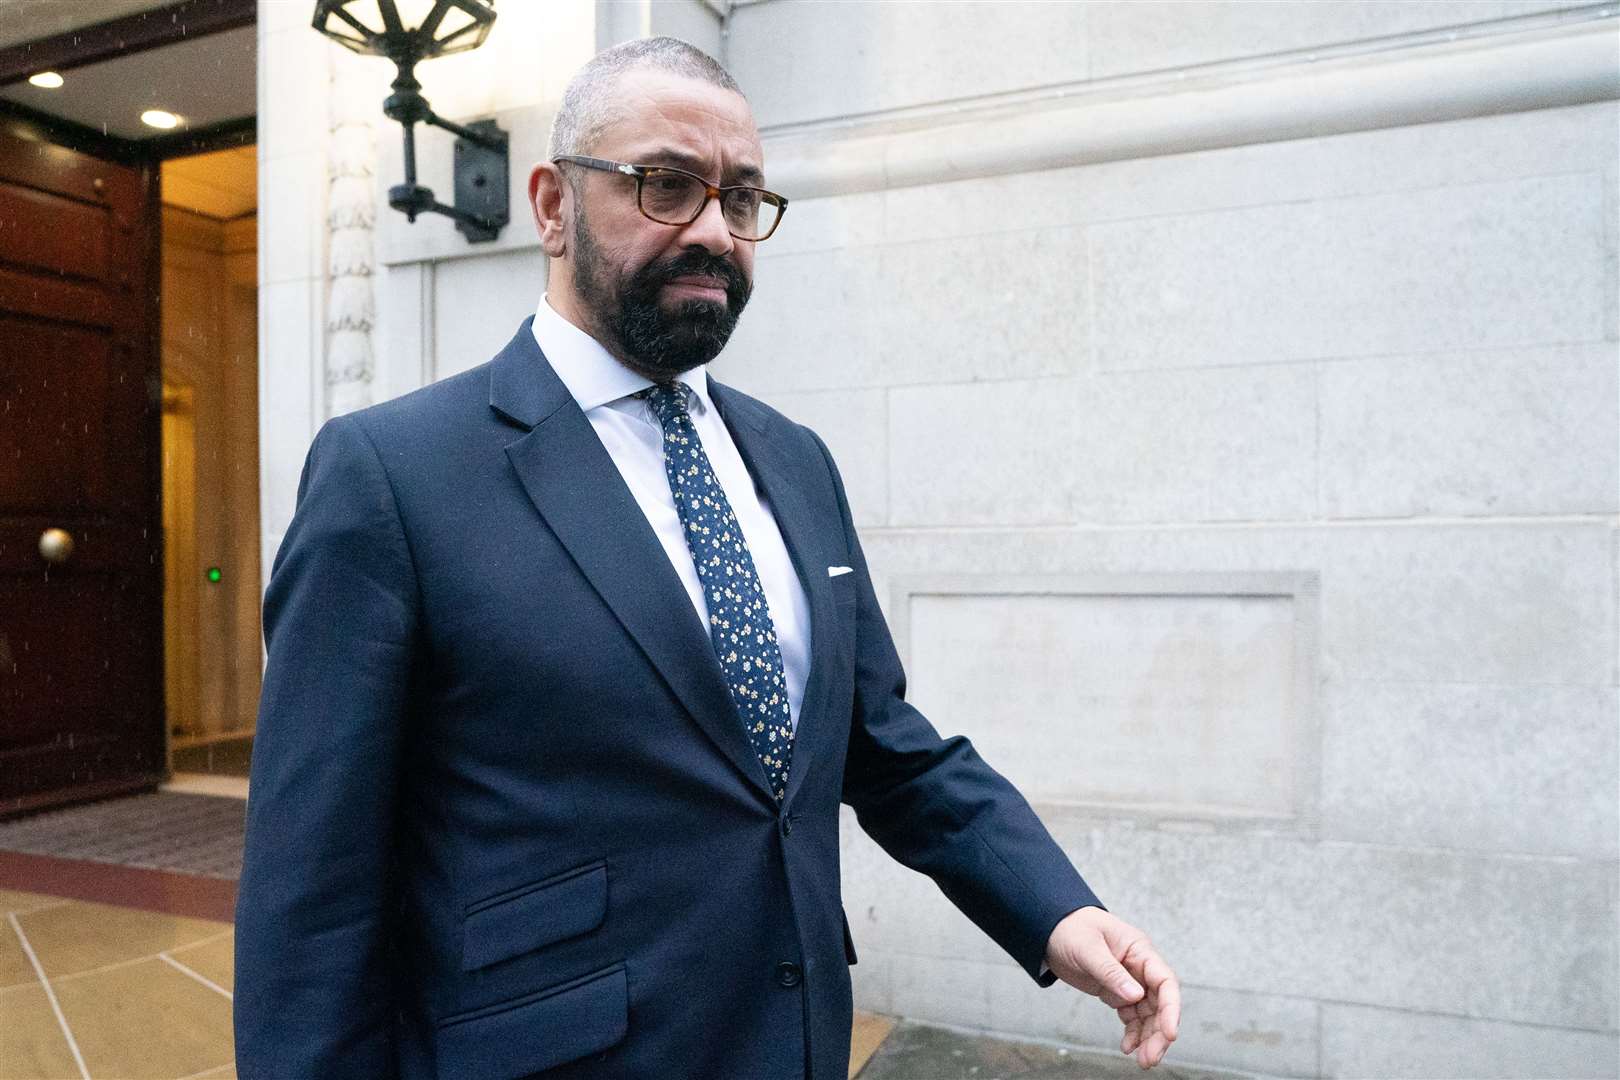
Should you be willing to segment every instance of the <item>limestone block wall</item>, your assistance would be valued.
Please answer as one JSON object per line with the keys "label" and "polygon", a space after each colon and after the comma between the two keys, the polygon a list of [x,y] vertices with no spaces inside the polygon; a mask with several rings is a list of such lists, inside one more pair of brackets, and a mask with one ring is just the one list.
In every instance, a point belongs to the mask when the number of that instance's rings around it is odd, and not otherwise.
{"label": "limestone block wall", "polygon": [[305,5],[260,0],[257,21],[258,47],[258,343],[261,581],[268,583],[272,562],[295,508],[299,474],[311,439],[325,417],[323,306],[325,275],[325,185],[329,48],[310,28]]}
{"label": "limestone block wall", "polygon": [[[1178,1060],[1299,1076],[1615,1076],[1618,1069],[1616,527],[1620,485],[1616,315],[1617,113],[1613,90],[1574,94],[1582,63],[1513,65],[1509,52],[1598,43],[1597,80],[1612,87],[1613,9],[1557,13],[1547,4],[840,5],[836,20],[814,5],[759,3],[732,11],[725,54],[767,130],[767,173],[795,201],[778,235],[759,249],[756,294],[718,374],[820,430],[840,463],[917,704],[948,734],[964,733],[1020,786],[1112,910],[1150,931],[1187,986]],[[941,1022],[1115,1048],[1119,1022],[1094,1000],[1036,987],[921,877],[895,864],[846,819],[844,893],[861,960],[853,971],[859,1007]],[[1183,108],[1156,104],[1194,84]]]}

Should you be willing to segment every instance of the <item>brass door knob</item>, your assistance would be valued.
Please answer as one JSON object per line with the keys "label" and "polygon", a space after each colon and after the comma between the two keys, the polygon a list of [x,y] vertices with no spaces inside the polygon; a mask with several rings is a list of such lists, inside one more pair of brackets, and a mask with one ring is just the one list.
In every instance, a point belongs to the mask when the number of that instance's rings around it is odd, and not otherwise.
{"label": "brass door knob", "polygon": [[72,554],[74,543],[72,536],[65,530],[58,528],[49,528],[42,533],[39,542],[39,552],[46,561],[58,565],[64,564]]}

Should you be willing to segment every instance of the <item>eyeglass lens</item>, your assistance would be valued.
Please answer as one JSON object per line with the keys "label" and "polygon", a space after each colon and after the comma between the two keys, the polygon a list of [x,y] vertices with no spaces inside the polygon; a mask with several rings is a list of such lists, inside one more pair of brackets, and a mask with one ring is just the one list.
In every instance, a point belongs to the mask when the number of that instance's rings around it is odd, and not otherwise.
{"label": "eyeglass lens", "polygon": [[[706,185],[694,178],[677,172],[651,171],[643,180],[641,188],[641,209],[648,216],[661,223],[679,225],[690,223],[700,214],[706,197]],[[721,198],[722,212],[730,232],[743,239],[758,239],[771,233],[780,211],[777,204],[762,197],[760,191],[743,188],[725,191]]]}

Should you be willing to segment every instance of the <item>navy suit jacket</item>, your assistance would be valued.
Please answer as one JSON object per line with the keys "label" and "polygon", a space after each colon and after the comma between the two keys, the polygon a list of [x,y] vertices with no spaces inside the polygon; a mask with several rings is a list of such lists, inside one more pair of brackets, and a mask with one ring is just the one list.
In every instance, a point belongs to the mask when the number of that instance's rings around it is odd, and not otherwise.
{"label": "navy suit jacket", "polygon": [[252,763],[245,860],[236,915],[236,1067],[244,1080],[311,1078],[667,1077],[842,1080],[847,1069],[854,948],[840,902],[839,803],[852,805],[863,828],[897,860],[925,874],[1030,973],[1040,979],[1046,938],[1065,913],[1098,902],[1019,794],[961,738],[943,739],[904,699],[904,675],[874,594],[837,469],[819,437],[751,397],[714,382],[711,395],[778,522],[812,610],[812,659],[784,801],[779,809],[734,708],[707,633],[657,539],[584,414],[545,360],[526,323],[492,362],[321,426],[306,459],[296,512],[275,561],[263,608],[268,657]]}

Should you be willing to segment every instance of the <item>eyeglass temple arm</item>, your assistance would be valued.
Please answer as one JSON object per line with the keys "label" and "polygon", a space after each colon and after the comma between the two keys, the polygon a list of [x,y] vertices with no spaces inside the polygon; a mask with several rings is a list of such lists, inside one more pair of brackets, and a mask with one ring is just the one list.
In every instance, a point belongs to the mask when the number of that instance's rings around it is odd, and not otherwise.
{"label": "eyeglass temple arm", "polygon": [[639,168],[629,164],[603,159],[579,155],[561,155],[553,159],[554,162],[565,162],[579,165],[584,167],[623,174],[640,179],[642,174]]}

